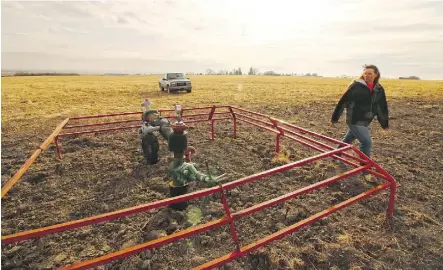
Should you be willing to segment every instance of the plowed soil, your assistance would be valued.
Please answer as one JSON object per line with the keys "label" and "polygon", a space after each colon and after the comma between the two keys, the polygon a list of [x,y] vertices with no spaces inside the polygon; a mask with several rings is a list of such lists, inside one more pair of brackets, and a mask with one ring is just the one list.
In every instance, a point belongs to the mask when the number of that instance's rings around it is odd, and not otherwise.
{"label": "plowed soil", "polygon": [[[386,191],[355,204],[252,253],[225,265],[222,269],[441,269],[443,262],[443,195],[441,191],[443,178],[443,100],[398,99],[390,100],[391,128],[387,133],[375,121],[372,125],[373,145],[373,159],[393,176],[401,185],[398,189],[392,226],[387,226],[385,218],[389,195]],[[165,141],[160,137],[160,162],[154,165],[147,165],[141,152],[138,129],[127,131],[62,138],[63,160],[57,160],[55,146],[51,145],[36,161],[18,183],[2,200],[2,236],[126,208],[169,197],[166,173],[171,157]],[[54,269],[97,257],[224,216],[223,208],[219,196],[210,196],[204,199],[192,200],[186,212],[163,208],[14,244],[2,246],[2,269]],[[226,173],[231,181],[287,163],[319,154],[287,139],[282,139],[282,151],[288,159],[281,161],[273,160],[275,151],[275,135],[244,124],[238,124],[237,138],[233,136],[233,124],[229,121],[222,121],[215,124],[215,140],[209,140],[210,125],[197,123],[189,129],[189,143],[198,150],[192,160],[202,172],[206,172],[205,161],[209,163],[211,173],[216,175]],[[246,245],[373,187],[359,175],[243,218],[236,222],[241,245]],[[96,269],[189,269],[235,250],[228,225],[218,229],[101,266]],[[324,159],[311,164],[253,182],[227,192],[227,199],[232,211],[237,211],[317,182],[350,169],[349,166],[333,163],[331,159]],[[277,105],[257,108],[243,107],[264,113],[336,139],[341,139],[346,131],[344,124],[334,128],[327,125],[335,101],[316,101],[295,105]],[[41,141],[26,135],[26,129],[2,125],[2,185],[15,173]],[[190,191],[200,190],[205,187],[197,183],[191,185]],[[193,220],[188,213],[201,211],[201,217]],[[23,135],[18,141],[17,134]]]}

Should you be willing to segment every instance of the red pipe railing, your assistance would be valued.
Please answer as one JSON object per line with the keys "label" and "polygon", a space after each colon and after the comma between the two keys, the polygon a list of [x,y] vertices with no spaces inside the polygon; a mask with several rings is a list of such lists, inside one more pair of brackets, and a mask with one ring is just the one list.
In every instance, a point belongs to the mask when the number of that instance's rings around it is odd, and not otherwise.
{"label": "red pipe railing", "polygon": [[338,149],[284,165],[259,173],[249,176],[215,187],[179,196],[125,209],[87,218],[59,224],[22,232],[6,236],[2,236],[2,242],[7,244],[30,239],[36,237],[40,237],[57,232],[60,232],[80,227],[99,223],[147,211],[153,209],[172,204],[199,198],[209,195],[221,192],[223,190],[231,189],[244,184],[272,175],[286,171],[315,161],[349,149],[353,146],[349,146]]}
{"label": "red pipe railing", "polygon": [[105,114],[97,115],[91,115],[87,116],[73,117],[69,119],[72,120],[78,120],[91,119],[100,118],[111,117],[120,116],[131,115],[135,115],[140,114],[141,117],[142,112],[124,112],[122,113]]}
{"label": "red pipe railing", "polygon": [[124,120],[122,121],[117,121],[102,123],[91,124],[79,125],[75,125],[65,126],[64,129],[70,129],[74,128],[89,127],[100,126],[116,124],[127,123],[132,123],[136,122],[141,124],[142,122],[142,120]]}
{"label": "red pipe railing", "polygon": [[223,265],[229,262],[247,254],[257,249],[270,243],[271,242],[279,239],[319,220],[334,213],[343,208],[356,202],[364,199],[389,187],[390,183],[385,183],[374,188],[364,193],[358,195],[336,205],[332,206],[326,210],[320,212],[310,217],[270,235],[248,245],[228,254],[199,266],[193,269],[212,269]]}
{"label": "red pipe railing", "polygon": [[[222,120],[233,120],[234,137],[237,131],[237,120],[276,134],[276,154],[280,148],[280,138],[284,137],[320,152],[320,154],[239,179],[222,185],[167,199],[90,217],[8,235],[2,237],[2,244],[9,244],[98,223],[103,222],[180,202],[199,198],[220,192],[226,217],[193,227],[181,231],[164,237],[96,258],[63,268],[64,269],[85,269],[128,257],[146,250],[151,249],[225,225],[229,225],[233,242],[237,246],[235,251],[197,267],[196,269],[208,269],[222,265],[312,223],[362,199],[377,193],[386,188],[390,188],[390,195],[387,212],[387,218],[391,219],[394,207],[396,187],[395,179],[377,164],[353,146],[263,114],[232,106],[209,106],[196,108],[183,109],[181,115],[185,123],[209,122],[211,126],[211,132],[210,139],[214,139],[214,122]],[[366,171],[380,177],[388,182],[336,205],[297,223],[241,248],[234,220],[251,215],[265,208],[270,207],[352,176],[363,171]],[[273,175],[329,157],[333,157],[356,168],[333,177],[239,211],[231,213],[224,191]],[[69,129],[138,122],[142,120],[125,120],[102,123],[66,126],[69,120],[80,120],[122,116],[138,115],[142,112],[127,112],[122,113],[76,117],[64,120],[14,176],[2,189],[2,198],[27,170],[37,157],[50,143],[55,142],[58,155],[61,159],[61,149],[59,143],[61,137],[138,128],[140,126],[129,126],[92,130],[77,131],[60,134],[63,128]],[[342,146],[338,149],[301,134],[307,134],[316,138]],[[189,114],[183,113],[206,109],[210,112]],[[230,114],[230,117],[214,118],[214,115]],[[351,149],[360,157],[355,157],[347,153]],[[205,119],[190,120],[191,118],[209,116]],[[218,108],[227,108],[228,111],[217,112]],[[160,113],[169,112],[174,112],[174,110],[159,110]],[[176,118],[170,115],[164,118]],[[358,164],[345,158],[355,160]]]}

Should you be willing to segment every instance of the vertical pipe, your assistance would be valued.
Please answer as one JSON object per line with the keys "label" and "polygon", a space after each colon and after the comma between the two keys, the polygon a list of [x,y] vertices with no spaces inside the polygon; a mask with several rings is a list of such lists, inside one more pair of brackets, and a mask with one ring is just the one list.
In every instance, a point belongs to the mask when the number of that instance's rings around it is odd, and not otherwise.
{"label": "vertical pipe", "polygon": [[55,138],[55,142],[57,153],[59,159],[62,160],[61,147],[59,141],[59,136],[56,136]]}
{"label": "vertical pipe", "polygon": [[234,124],[233,122],[234,128],[234,136],[236,139],[237,135],[237,121],[236,116],[231,106],[228,107],[230,108],[228,108],[231,114],[233,119],[234,119]]}
{"label": "vertical pipe", "polygon": [[236,139],[237,135],[237,120],[238,119],[234,118],[234,136]]}
{"label": "vertical pipe", "polygon": [[210,140],[214,140],[214,120],[211,120],[211,135]]}
{"label": "vertical pipe", "polygon": [[185,152],[185,160],[188,162],[192,162],[191,159],[191,152],[188,148]]}
{"label": "vertical pipe", "polygon": [[220,184],[221,190],[221,197],[223,205],[225,212],[226,215],[229,220],[231,235],[234,242],[236,246],[237,251],[240,251],[240,246],[238,238],[238,235],[236,231],[234,221],[232,218],[228,204],[226,198],[225,193],[222,186]]}
{"label": "vertical pipe", "polygon": [[275,150],[277,155],[280,151],[280,138],[281,134],[277,134],[276,137],[276,148]]}
{"label": "vertical pipe", "polygon": [[390,196],[389,203],[387,211],[387,218],[389,221],[393,217],[394,205],[396,193],[396,183],[394,182],[392,182],[390,186]]}

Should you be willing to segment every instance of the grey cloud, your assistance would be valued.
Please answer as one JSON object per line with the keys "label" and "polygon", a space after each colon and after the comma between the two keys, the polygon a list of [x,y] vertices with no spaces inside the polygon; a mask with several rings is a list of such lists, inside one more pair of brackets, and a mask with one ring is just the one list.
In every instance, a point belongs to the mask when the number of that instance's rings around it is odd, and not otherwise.
{"label": "grey cloud", "polygon": [[[421,77],[425,74],[430,77],[436,78],[440,77],[441,71],[443,68],[443,61],[440,60],[426,54],[426,52],[417,52],[414,54],[377,54],[339,59],[328,61],[328,63],[332,65],[353,67],[358,74],[364,64],[376,64],[380,69],[382,76],[387,75],[407,76],[414,75]],[[429,58],[423,61],[424,57]]]}
{"label": "grey cloud", "polygon": [[107,72],[148,73],[167,72],[173,70],[186,72],[198,70],[203,71],[208,67],[213,66],[219,66],[219,63],[210,61],[204,63],[197,61],[185,61],[163,60],[136,58],[119,59],[113,58],[104,59],[92,58],[78,58],[68,57],[60,55],[40,53],[2,52],[2,61],[5,67],[2,67],[2,70],[28,70],[51,71],[58,71],[60,70],[74,72]]}
{"label": "grey cloud", "polygon": [[49,27],[48,31],[49,33],[58,34],[88,34],[88,32],[84,30],[78,29],[73,28],[64,26],[57,26],[58,25],[50,27]]}
{"label": "grey cloud", "polygon": [[439,0],[435,1],[415,1],[411,6],[412,9],[425,9],[431,11],[436,14],[441,15],[441,11],[443,10],[443,1]]}
{"label": "grey cloud", "polygon": [[139,18],[140,17],[133,12],[126,11],[122,14],[130,18],[136,19],[138,20]]}
{"label": "grey cloud", "polygon": [[[406,0],[400,4],[393,3],[389,4],[374,0],[373,3],[354,1],[341,2],[332,9],[319,22],[307,19],[307,23],[297,17],[272,17],[273,11],[278,12],[281,3],[253,4],[256,14],[252,14],[250,5],[233,1],[209,3],[205,1],[181,2],[148,1],[122,2],[115,1],[69,2],[20,2],[20,6],[2,1],[2,22],[2,54],[13,51],[21,52],[4,56],[3,67],[38,67],[90,69],[117,71],[121,69],[154,72],[169,68],[202,71],[207,67],[215,69],[231,69],[238,66],[246,68],[252,65],[262,70],[267,69],[286,72],[348,73],[359,69],[365,63],[378,63],[384,72],[401,75],[414,71],[419,77],[423,74],[435,75],[443,62],[441,51],[443,36],[440,24],[443,12],[442,1],[425,3]],[[33,55],[28,52],[52,53],[44,56]],[[296,9],[302,16],[305,9],[300,7]],[[336,11],[344,17],[334,16]]]}
{"label": "grey cloud", "polygon": [[1,2],[2,12],[3,10],[14,9],[23,9],[23,4],[22,6],[19,2],[11,1],[3,1]]}
{"label": "grey cloud", "polygon": [[390,25],[378,26],[374,27],[374,30],[378,32],[393,32],[400,33],[398,32],[408,33],[412,32],[433,31],[441,31],[443,30],[443,26],[442,24],[420,23],[411,23],[413,24],[395,25]]}
{"label": "grey cloud", "polygon": [[129,22],[127,18],[121,16],[117,16],[117,23],[120,24],[129,24]]}
{"label": "grey cloud", "polygon": [[338,32],[343,34],[347,36],[357,36],[366,35],[371,33],[384,34],[392,34],[394,35],[406,33],[411,34],[417,33],[430,32],[441,33],[443,30],[443,24],[422,22],[420,23],[412,23],[404,22],[400,24],[394,23],[387,23],[375,22],[372,24],[354,24],[350,22],[346,23],[340,23],[332,24],[325,26],[325,30],[333,32]]}
{"label": "grey cloud", "polygon": [[87,2],[68,2],[62,1],[64,2],[49,2],[50,8],[55,12],[59,14],[64,16],[68,16],[78,18],[88,18],[93,17],[94,14],[89,11]]}

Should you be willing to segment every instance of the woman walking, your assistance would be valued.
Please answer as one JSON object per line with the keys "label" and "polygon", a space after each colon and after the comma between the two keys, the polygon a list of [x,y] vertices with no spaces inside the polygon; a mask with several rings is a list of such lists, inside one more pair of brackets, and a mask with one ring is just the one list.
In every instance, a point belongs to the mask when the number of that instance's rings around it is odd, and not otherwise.
{"label": "woman walking", "polygon": [[[350,144],[356,139],[360,142],[360,150],[370,158],[371,155],[372,141],[369,127],[375,116],[384,130],[389,129],[388,116],[388,109],[385,92],[384,88],[379,84],[380,72],[378,68],[374,65],[366,65],[362,74],[359,79],[353,81],[337,104],[331,118],[331,126],[337,123],[345,107],[346,109],[346,122],[348,130],[343,139],[343,142]],[[370,174],[363,172],[365,179],[369,182],[375,182],[374,177]]]}

